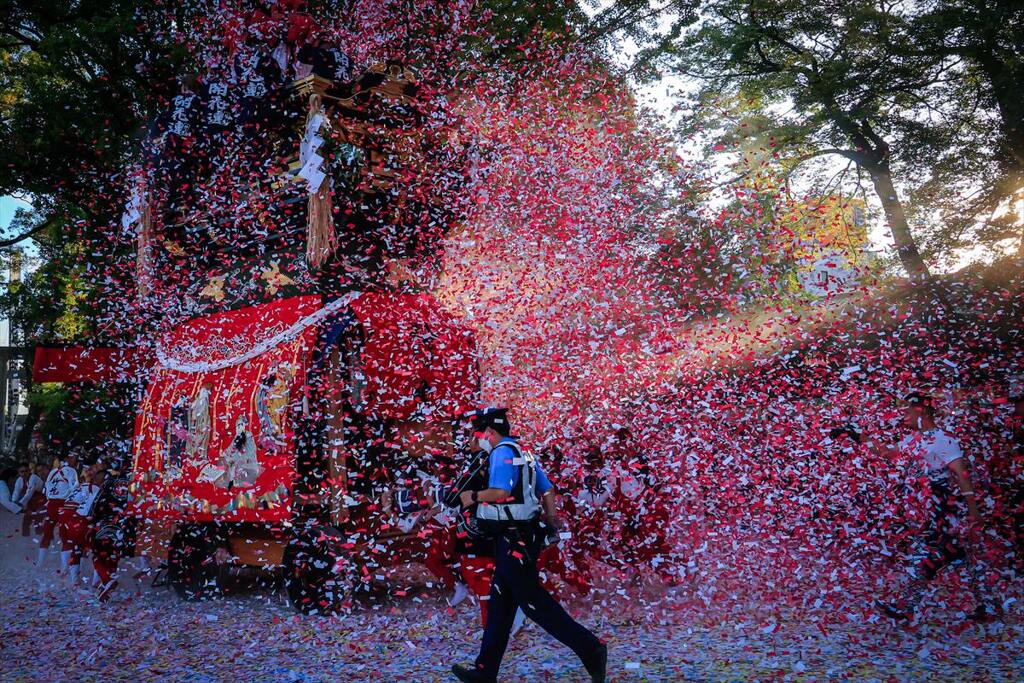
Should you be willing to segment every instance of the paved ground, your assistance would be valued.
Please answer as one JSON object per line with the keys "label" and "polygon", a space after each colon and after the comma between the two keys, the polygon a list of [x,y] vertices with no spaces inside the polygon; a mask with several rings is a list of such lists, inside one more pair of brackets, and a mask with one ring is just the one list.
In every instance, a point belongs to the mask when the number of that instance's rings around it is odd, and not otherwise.
{"label": "paved ground", "polygon": [[[5,597],[0,629],[0,678],[5,681],[445,681],[450,663],[470,660],[478,640],[474,606],[466,604],[453,613],[425,586],[385,588],[371,601],[363,601],[349,614],[334,618],[303,617],[290,610],[280,593],[251,594],[195,604],[180,603],[171,592],[122,578],[122,589],[114,600],[102,607],[89,595],[70,594],[37,577],[28,563],[35,547],[15,534],[10,514],[0,515],[0,589]],[[569,609],[606,639],[611,649],[610,680],[623,683],[637,681],[825,681],[838,680],[891,681],[1024,681],[1024,632],[1019,601],[1011,603],[1003,622],[984,626],[966,624],[946,610],[932,610],[913,628],[899,628],[854,609],[847,614],[828,608],[799,611],[747,604],[737,599],[696,602],[690,589],[609,590],[588,603],[571,605]],[[517,637],[507,657],[503,682],[584,681],[583,673],[569,653],[533,626]]]}

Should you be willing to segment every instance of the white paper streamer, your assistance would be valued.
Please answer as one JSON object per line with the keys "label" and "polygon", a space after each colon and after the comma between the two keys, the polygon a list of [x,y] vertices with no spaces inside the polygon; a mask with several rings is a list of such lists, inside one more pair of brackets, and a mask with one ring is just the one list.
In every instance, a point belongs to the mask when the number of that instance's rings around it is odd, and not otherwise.
{"label": "white paper streamer", "polygon": [[310,326],[318,323],[328,316],[350,304],[361,295],[361,292],[351,292],[329,303],[325,306],[297,321],[286,329],[266,339],[259,342],[246,352],[214,362],[183,362],[169,356],[164,348],[157,347],[156,352],[157,359],[162,368],[189,373],[204,373],[225,369],[252,360],[280,344],[293,339]]}

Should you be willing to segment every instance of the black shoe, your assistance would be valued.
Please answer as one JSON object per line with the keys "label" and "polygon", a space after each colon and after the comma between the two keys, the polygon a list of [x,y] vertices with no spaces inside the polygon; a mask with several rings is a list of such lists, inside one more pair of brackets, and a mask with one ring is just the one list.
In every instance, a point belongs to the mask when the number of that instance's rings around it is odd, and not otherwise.
{"label": "black shoe", "polygon": [[608,651],[607,646],[602,644],[595,652],[585,659],[582,660],[585,668],[591,677],[591,683],[605,683],[606,678]]}
{"label": "black shoe", "polygon": [[875,606],[890,618],[896,621],[907,621],[911,618],[912,612],[901,610],[888,603],[879,600],[875,600]]}
{"label": "black shoe", "polygon": [[464,683],[496,683],[496,679],[488,679],[474,666],[469,666],[457,664],[452,666],[452,672],[458,679]]}

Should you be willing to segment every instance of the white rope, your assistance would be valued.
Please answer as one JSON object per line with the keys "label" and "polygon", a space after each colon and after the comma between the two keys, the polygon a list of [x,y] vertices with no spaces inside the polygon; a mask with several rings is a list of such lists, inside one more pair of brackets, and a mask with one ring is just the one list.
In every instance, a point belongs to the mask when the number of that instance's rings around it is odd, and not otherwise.
{"label": "white rope", "polygon": [[156,355],[159,364],[166,369],[190,373],[204,373],[225,369],[252,360],[282,343],[293,339],[310,326],[318,323],[328,316],[351,303],[360,296],[361,292],[351,292],[329,303],[325,306],[295,322],[286,329],[260,342],[244,353],[221,360],[210,362],[183,362],[170,357],[164,348],[157,348]]}

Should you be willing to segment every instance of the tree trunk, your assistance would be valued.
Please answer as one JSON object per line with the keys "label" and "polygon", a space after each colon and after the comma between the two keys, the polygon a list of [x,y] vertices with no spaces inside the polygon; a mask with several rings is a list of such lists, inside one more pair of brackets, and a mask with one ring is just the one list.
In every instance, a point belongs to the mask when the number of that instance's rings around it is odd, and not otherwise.
{"label": "tree trunk", "polygon": [[[1003,137],[999,142],[999,150],[1008,169],[1017,176],[1013,180],[1019,180],[1024,168],[1024,103],[1020,91],[1020,78],[1024,73],[1024,69],[1015,68],[1008,63],[1008,58],[1001,58],[989,51],[975,56],[989,82],[999,115],[1000,131]],[[1010,191],[1018,189],[1014,185]]]}
{"label": "tree trunk", "polygon": [[887,163],[865,169],[870,173],[874,188],[881,203],[892,234],[898,257],[911,280],[917,282],[931,281],[931,274],[918,249],[910,230],[904,209],[892,181],[891,173]]}
{"label": "tree trunk", "polygon": [[[975,59],[989,83],[998,110],[1001,138],[998,143],[996,156],[1005,174],[998,188],[1004,195],[1012,197],[1021,189],[1024,182],[1024,103],[1020,91],[1020,80],[1024,71],[1019,65],[1019,61],[1005,55],[998,55],[990,45],[985,50],[967,53],[968,58]],[[1018,257],[1024,258],[1024,230],[1022,230],[1017,253]]]}

